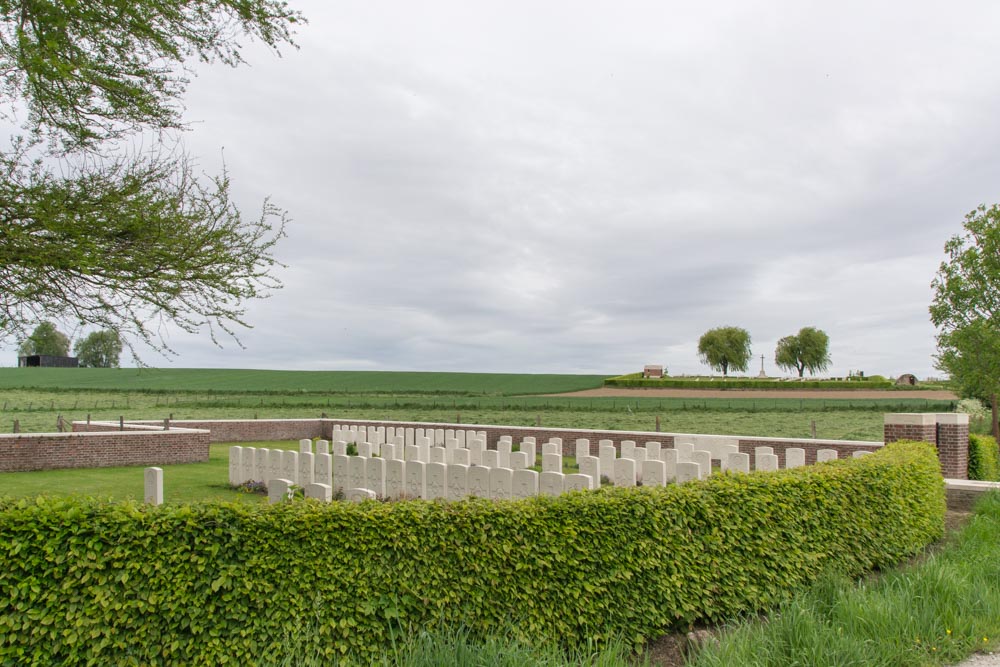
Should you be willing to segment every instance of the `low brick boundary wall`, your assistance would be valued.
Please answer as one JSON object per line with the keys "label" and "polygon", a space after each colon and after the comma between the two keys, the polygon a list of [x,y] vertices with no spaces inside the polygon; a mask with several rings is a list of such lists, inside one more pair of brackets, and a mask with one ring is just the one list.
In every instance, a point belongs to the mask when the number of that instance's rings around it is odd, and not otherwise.
{"label": "low brick boundary wall", "polygon": [[0,434],[0,472],[9,472],[77,468],[152,465],[201,462],[209,461],[209,431],[201,429],[176,429],[166,430],[126,423],[126,430],[119,430],[118,424],[95,422],[90,424],[74,423],[74,433]]}
{"label": "low brick boundary wall", "polygon": [[[306,438],[328,438],[333,431],[328,419],[316,418],[314,419],[269,419],[237,420],[176,420],[168,422],[173,427],[209,430],[211,443],[234,442],[253,442],[277,440],[296,440]],[[126,427],[130,424],[156,427],[158,425],[162,428],[163,421],[137,421],[126,422]]]}

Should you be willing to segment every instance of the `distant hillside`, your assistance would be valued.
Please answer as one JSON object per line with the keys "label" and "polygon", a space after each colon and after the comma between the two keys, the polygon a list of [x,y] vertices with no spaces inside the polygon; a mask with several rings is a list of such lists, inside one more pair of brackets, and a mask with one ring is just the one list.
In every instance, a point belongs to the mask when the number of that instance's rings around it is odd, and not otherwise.
{"label": "distant hillside", "polygon": [[542,394],[569,392],[601,386],[605,377],[597,375],[513,374],[361,371],[291,371],[223,369],[138,369],[0,368],[0,390],[19,388],[60,389],[89,389],[135,391],[177,391],[351,393],[382,393],[405,394],[420,393],[502,395]]}

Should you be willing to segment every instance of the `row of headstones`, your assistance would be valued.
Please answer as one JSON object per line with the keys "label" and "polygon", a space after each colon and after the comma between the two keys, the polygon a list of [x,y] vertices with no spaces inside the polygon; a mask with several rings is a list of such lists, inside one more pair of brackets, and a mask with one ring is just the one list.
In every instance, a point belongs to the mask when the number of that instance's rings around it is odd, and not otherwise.
{"label": "row of headstones", "polygon": [[487,440],[487,433],[483,431],[456,429],[440,429],[405,427],[367,427],[334,425],[331,440],[357,443],[366,442],[379,445],[397,442],[403,446],[416,445],[419,438],[427,438],[433,446],[444,446],[447,440],[456,439],[463,448],[469,439]]}
{"label": "row of headstones", "polygon": [[[462,498],[470,495],[499,499],[528,497],[539,494],[554,495],[569,490],[599,488],[603,474],[608,476],[616,486],[659,485],[705,478],[711,471],[711,459],[693,452],[695,460],[677,461],[677,450],[661,450],[664,459],[615,458],[610,468],[605,468],[600,457],[582,456],[578,459],[580,474],[562,474],[561,454],[543,454],[543,471],[467,465],[343,455],[237,447],[230,448],[230,479],[231,483],[249,470],[254,479],[267,482],[272,499],[283,497],[291,485],[303,487],[308,495],[322,498],[342,491],[348,498],[385,497],[392,499],[407,497],[431,499],[438,498]],[[749,455],[730,451],[724,465],[729,470],[749,472]],[[777,470],[777,456],[763,447],[755,452],[759,470]],[[805,453],[786,450],[786,459],[792,468],[804,464]],[[836,459],[836,450],[820,450],[819,461]],[[268,469],[257,467],[266,461]]]}

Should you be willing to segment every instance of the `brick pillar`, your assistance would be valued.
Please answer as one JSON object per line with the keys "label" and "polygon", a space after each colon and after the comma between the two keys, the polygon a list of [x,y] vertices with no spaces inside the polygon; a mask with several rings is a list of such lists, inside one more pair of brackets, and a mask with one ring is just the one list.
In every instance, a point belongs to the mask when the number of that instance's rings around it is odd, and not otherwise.
{"label": "brick pillar", "polygon": [[968,479],[969,416],[962,413],[943,413],[936,415],[937,431],[937,448],[943,476],[948,479]]}
{"label": "brick pillar", "polygon": [[884,440],[886,444],[900,440],[909,440],[927,442],[937,444],[937,425],[936,415],[928,413],[894,413],[884,415]]}

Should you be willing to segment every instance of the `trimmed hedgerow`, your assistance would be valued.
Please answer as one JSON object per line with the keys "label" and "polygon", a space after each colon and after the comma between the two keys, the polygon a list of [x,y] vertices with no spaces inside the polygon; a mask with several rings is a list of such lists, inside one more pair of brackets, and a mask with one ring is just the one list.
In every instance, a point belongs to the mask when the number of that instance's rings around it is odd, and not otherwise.
{"label": "trimmed hedgerow", "polygon": [[660,632],[768,607],[809,583],[826,567],[852,575],[892,563],[916,552],[943,533],[944,489],[934,449],[925,443],[895,443],[870,456],[775,473],[722,474],[700,482],[658,488],[606,489],[519,501],[317,503],[311,500],[274,506],[214,504],[157,507],[60,498],[0,501],[0,664],[242,664],[277,655],[283,642],[310,627],[305,648],[332,660],[340,655],[372,656],[400,634],[437,626],[469,628],[477,633],[514,632],[532,641],[556,641],[572,646],[624,635],[637,641]]}
{"label": "trimmed hedgerow", "polygon": [[758,389],[779,390],[832,389],[849,391],[854,390],[889,389],[896,388],[894,383],[885,379],[860,379],[851,381],[837,380],[811,380],[791,381],[765,380],[745,378],[714,379],[672,378],[655,379],[651,378],[643,378],[641,372],[604,379],[604,385],[616,387],[676,388],[691,389]]}
{"label": "trimmed hedgerow", "polygon": [[969,480],[1000,481],[1000,454],[996,440],[991,436],[976,434],[970,434],[969,439],[968,464],[968,476]]}

